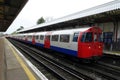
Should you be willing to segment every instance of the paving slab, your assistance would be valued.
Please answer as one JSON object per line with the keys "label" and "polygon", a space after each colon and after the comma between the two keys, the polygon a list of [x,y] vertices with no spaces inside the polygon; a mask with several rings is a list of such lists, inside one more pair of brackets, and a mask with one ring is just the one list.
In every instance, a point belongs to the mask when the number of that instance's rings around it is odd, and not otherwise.
{"label": "paving slab", "polygon": [[0,80],[5,80],[6,78],[6,66],[4,65],[6,65],[5,61],[5,57],[4,52],[5,54],[4,46],[4,42],[3,38],[0,37]]}

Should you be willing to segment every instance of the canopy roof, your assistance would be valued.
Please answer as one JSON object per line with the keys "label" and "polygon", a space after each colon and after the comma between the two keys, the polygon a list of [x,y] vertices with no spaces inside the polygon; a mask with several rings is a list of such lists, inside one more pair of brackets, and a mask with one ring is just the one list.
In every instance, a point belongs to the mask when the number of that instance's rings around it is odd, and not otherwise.
{"label": "canopy roof", "polygon": [[0,0],[0,32],[5,32],[11,24],[16,17],[24,6],[28,0]]}
{"label": "canopy roof", "polygon": [[114,0],[116,1],[112,1],[98,6],[91,8],[75,13],[61,18],[48,22],[35,26],[30,27],[22,30],[18,32],[31,32],[42,31],[47,30],[45,31],[52,30],[62,28],[64,28],[68,26],[82,25],[91,24],[97,23],[108,22],[119,20],[120,20],[120,0]]}

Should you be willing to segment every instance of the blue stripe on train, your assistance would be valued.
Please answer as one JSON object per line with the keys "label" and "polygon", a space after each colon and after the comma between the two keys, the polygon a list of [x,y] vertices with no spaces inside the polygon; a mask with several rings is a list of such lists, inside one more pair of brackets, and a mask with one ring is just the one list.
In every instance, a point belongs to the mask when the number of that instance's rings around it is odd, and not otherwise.
{"label": "blue stripe on train", "polygon": [[77,56],[77,51],[72,50],[63,48],[58,47],[54,46],[49,47],[53,50],[55,50],[59,52],[60,52],[74,56],[78,57]]}
{"label": "blue stripe on train", "polygon": [[44,44],[39,43],[35,43],[36,46],[44,47]]}
{"label": "blue stripe on train", "polygon": [[[36,46],[44,47],[44,44],[39,43],[35,43]],[[26,41],[27,43],[32,44],[32,42],[30,41]]]}
{"label": "blue stripe on train", "polygon": [[32,41],[24,41],[27,43],[32,44]]}

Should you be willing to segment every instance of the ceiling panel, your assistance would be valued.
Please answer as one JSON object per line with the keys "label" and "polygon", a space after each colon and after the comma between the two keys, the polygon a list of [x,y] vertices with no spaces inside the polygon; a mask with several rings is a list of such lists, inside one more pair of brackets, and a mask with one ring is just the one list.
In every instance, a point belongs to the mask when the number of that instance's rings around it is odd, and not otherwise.
{"label": "ceiling panel", "polygon": [[27,2],[29,0],[0,0],[0,32],[5,32],[14,20],[17,16],[21,10]]}

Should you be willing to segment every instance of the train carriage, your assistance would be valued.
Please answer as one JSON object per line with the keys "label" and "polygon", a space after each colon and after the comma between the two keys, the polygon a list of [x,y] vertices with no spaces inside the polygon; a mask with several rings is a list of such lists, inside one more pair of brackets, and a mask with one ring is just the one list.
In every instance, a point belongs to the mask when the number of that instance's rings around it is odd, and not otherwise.
{"label": "train carriage", "polygon": [[65,53],[71,55],[81,58],[90,58],[94,56],[101,56],[102,54],[103,47],[103,43],[101,41],[101,36],[102,32],[101,29],[100,29],[97,27],[93,27],[89,28],[85,28],[77,29],[66,30],[56,31],[52,33],[52,36],[58,36],[58,40],[57,41],[53,41],[51,37],[51,46],[50,48],[57,51]]}
{"label": "train carriage", "polygon": [[87,59],[92,59],[94,57],[98,57],[102,56],[103,44],[101,38],[102,34],[102,30],[98,27],[83,27],[85,28],[74,29],[64,30],[54,31],[38,32],[34,33],[30,33],[26,35],[27,37],[27,42],[33,44],[37,46],[46,48],[58,51],[58,52],[62,52],[62,53],[78,57],[78,58]]}
{"label": "train carriage", "polygon": [[35,34],[35,45],[37,46],[44,47],[45,34],[48,32],[39,32]]}

